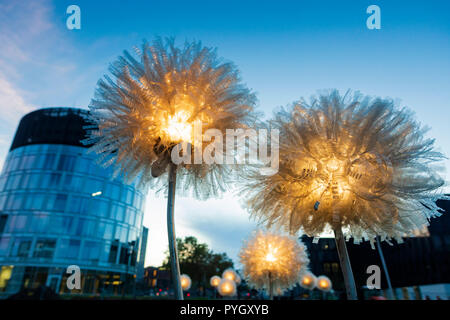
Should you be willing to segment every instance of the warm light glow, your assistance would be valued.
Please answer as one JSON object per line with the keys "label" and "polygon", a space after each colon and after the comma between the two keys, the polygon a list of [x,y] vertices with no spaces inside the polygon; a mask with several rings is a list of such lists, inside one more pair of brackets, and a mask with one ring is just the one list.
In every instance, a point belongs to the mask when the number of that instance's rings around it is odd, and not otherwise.
{"label": "warm light glow", "polygon": [[265,259],[270,262],[272,262],[276,261],[276,259],[274,255],[270,252],[266,255],[266,258]]}
{"label": "warm light glow", "polygon": [[244,277],[249,280],[249,283],[259,289],[268,289],[269,281],[272,281],[275,292],[280,292],[294,285],[300,280],[299,278],[306,268],[309,262],[304,245],[294,237],[287,236],[269,232],[265,232],[259,231],[248,241],[244,245],[240,253],[240,259],[243,266]]}
{"label": "warm light glow", "polygon": [[217,288],[220,295],[225,296],[234,296],[236,293],[236,286],[235,282],[229,279],[222,279],[219,284]]}
{"label": "warm light glow", "polygon": [[337,159],[333,158],[329,160],[328,161],[326,164],[327,169],[332,172],[333,172],[337,171],[341,166],[341,168],[343,167],[342,163],[340,163]]}
{"label": "warm light glow", "polygon": [[324,276],[319,276],[317,280],[318,282],[318,288],[323,291],[327,291],[326,292],[331,290],[331,281],[328,277]]}
{"label": "warm light glow", "polygon": [[236,279],[237,274],[236,273],[233,269],[229,268],[231,269],[227,269],[223,272],[222,277],[222,278],[232,280],[230,281],[235,281]]}
{"label": "warm light glow", "polygon": [[219,284],[221,280],[222,279],[218,276],[212,276],[210,279],[210,285],[213,287],[217,287]]}
{"label": "warm light glow", "polygon": [[316,286],[317,278],[310,272],[306,272],[301,279],[300,286],[306,289],[312,290]]}
{"label": "warm light glow", "polygon": [[174,142],[192,142],[193,125],[189,120],[190,115],[185,111],[178,111],[175,115],[169,116],[167,122],[167,126],[164,130],[165,132],[170,138]]}
{"label": "warm light glow", "polygon": [[189,276],[185,274],[184,274],[180,276],[180,278],[181,286],[184,291],[189,290],[189,289],[191,286],[191,280]]}

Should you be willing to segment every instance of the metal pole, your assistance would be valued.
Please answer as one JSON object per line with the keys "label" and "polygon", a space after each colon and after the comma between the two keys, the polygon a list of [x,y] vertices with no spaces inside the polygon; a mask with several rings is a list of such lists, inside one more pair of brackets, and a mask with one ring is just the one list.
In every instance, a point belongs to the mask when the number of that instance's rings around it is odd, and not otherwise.
{"label": "metal pole", "polygon": [[175,200],[176,178],[176,169],[177,171],[176,164],[170,163],[169,167],[168,184],[169,182],[168,191],[167,216],[168,239],[169,243],[170,259],[171,263],[172,279],[174,288],[175,298],[177,300],[184,300],[183,293],[181,285],[180,276],[180,270],[178,258],[176,240],[174,218],[174,204]]}
{"label": "metal pole", "polygon": [[378,251],[382,265],[386,278],[387,283],[388,287],[388,299],[393,300],[394,300],[393,288],[392,287],[389,274],[388,271],[385,261],[383,252],[382,251],[380,240],[378,235],[376,238],[376,243]]}
{"label": "metal pole", "polygon": [[357,294],[356,287],[351,266],[348,254],[344,237],[342,232],[341,227],[337,227],[334,231],[336,244],[339,258],[341,267],[343,274],[347,297],[348,300],[357,300]]}
{"label": "metal pole", "polygon": [[271,272],[269,270],[268,274],[269,280],[269,294],[270,300],[273,300],[273,284]]}

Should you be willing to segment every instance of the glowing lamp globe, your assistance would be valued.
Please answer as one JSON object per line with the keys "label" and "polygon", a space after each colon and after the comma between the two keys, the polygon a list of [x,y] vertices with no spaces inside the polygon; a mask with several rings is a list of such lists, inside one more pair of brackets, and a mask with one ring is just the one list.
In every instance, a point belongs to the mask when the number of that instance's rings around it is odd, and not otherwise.
{"label": "glowing lamp globe", "polygon": [[300,282],[300,286],[306,289],[311,290],[315,288],[317,284],[317,278],[310,272],[306,272],[302,277]]}
{"label": "glowing lamp globe", "polygon": [[294,237],[266,231],[258,231],[247,241],[245,241],[240,253],[240,261],[243,266],[243,274],[248,283],[258,289],[265,289],[271,292],[280,292],[293,286],[300,280],[300,276],[306,271],[309,260],[307,255],[306,248],[301,241]]}
{"label": "glowing lamp globe", "polygon": [[190,289],[191,285],[191,279],[188,275],[184,274],[180,276],[181,286],[184,291],[186,291]]}
{"label": "glowing lamp globe", "polygon": [[236,273],[233,269],[229,268],[224,271],[222,275],[222,278],[227,279],[233,281],[235,281],[237,277],[237,275]]}
{"label": "glowing lamp globe", "polygon": [[317,288],[322,291],[327,292],[331,291],[332,287],[332,285],[331,281],[328,277],[324,276],[319,276],[317,279]]}
{"label": "glowing lamp globe", "polygon": [[219,284],[221,280],[222,279],[218,276],[212,276],[210,279],[210,284],[211,286],[216,288]]}
{"label": "glowing lamp globe", "polygon": [[236,293],[236,283],[232,280],[224,278],[220,281],[220,282],[217,288],[220,295],[223,296],[234,296]]}

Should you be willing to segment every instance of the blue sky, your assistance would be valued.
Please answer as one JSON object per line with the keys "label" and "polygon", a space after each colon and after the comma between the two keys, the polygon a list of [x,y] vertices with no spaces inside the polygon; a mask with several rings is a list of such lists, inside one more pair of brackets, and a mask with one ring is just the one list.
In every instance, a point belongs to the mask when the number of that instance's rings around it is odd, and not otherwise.
{"label": "blue sky", "polygon": [[[218,47],[218,54],[232,61],[241,69],[243,81],[258,94],[260,109],[269,117],[274,108],[287,104],[303,96],[307,98],[320,89],[337,88],[341,90],[354,89],[370,95],[395,98],[415,111],[418,119],[431,128],[429,135],[435,138],[439,150],[450,157],[449,123],[450,79],[450,1],[214,1],[18,1],[0,0],[0,166],[3,162],[20,117],[30,111],[41,107],[58,106],[87,107],[93,95],[97,81],[107,72],[108,64],[124,51],[141,44],[143,39],[152,40],[154,36],[175,36],[178,41],[200,39],[206,46]],[[178,236],[193,235],[206,242],[216,251],[225,251],[235,259],[242,240],[248,236],[255,226],[233,195],[229,193],[220,198],[203,202],[188,198],[178,198],[176,202],[176,219]],[[145,224],[150,228],[147,264],[159,265],[168,241],[165,224],[165,199],[156,197],[151,192],[147,200]],[[67,30],[66,25],[66,7],[76,3],[81,9],[81,30]],[[371,3],[381,7],[381,30],[366,29],[366,9]],[[450,162],[446,160],[447,174],[449,180]]]}

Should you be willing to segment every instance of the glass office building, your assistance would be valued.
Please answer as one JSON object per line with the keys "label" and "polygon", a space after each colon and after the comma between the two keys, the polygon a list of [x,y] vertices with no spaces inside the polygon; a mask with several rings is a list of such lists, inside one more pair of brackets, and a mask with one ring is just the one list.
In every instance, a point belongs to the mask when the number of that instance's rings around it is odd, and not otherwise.
{"label": "glass office building", "polygon": [[[107,294],[117,294],[130,293],[140,259],[146,257],[139,252],[143,227],[144,193],[133,183],[127,185],[121,177],[113,178],[113,168],[101,168],[95,161],[97,156],[93,153],[87,153],[87,147],[80,142],[85,136],[85,131],[87,111],[73,108],[48,108],[32,112],[22,118],[0,176],[0,295],[7,296],[26,288],[50,287],[58,293]],[[68,276],[67,269],[69,265],[78,265],[81,271],[81,290],[69,290],[66,285]]]}

